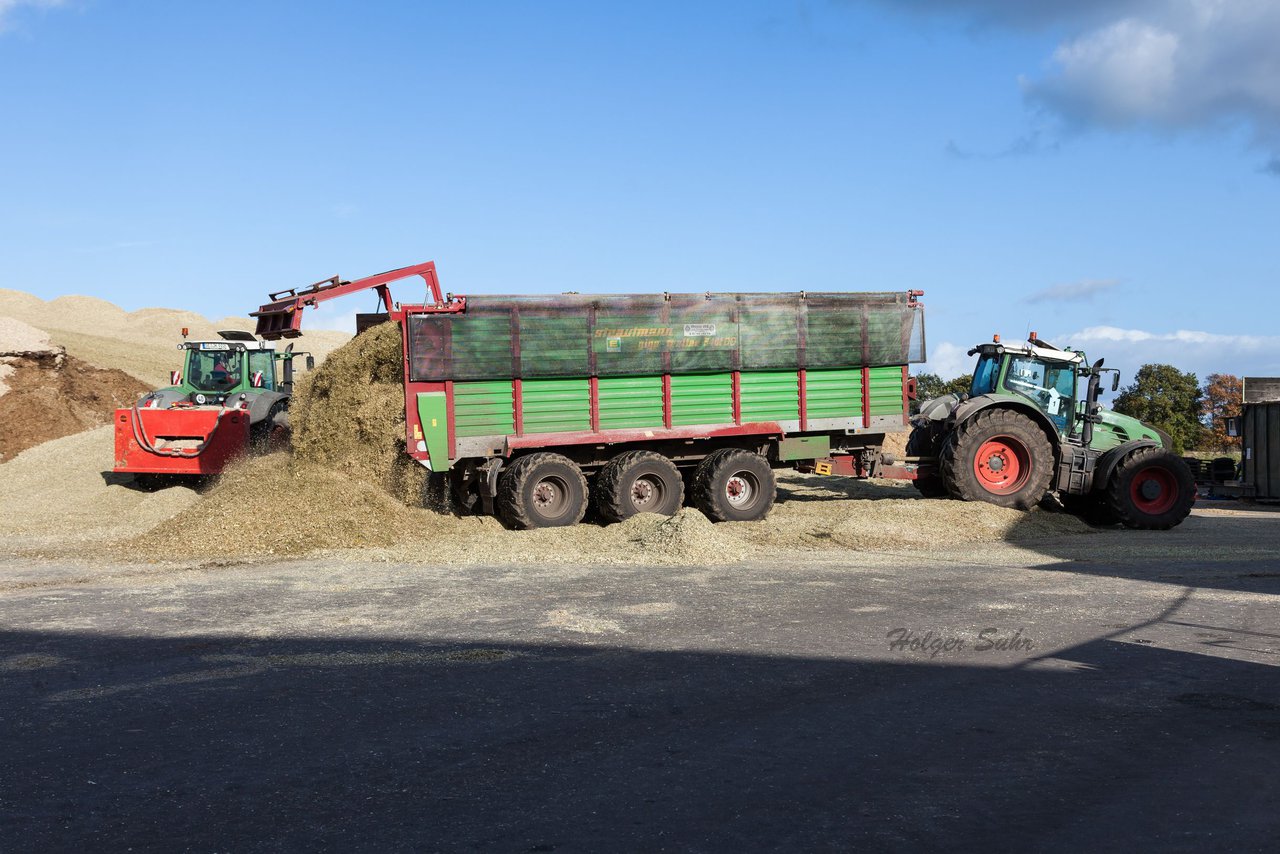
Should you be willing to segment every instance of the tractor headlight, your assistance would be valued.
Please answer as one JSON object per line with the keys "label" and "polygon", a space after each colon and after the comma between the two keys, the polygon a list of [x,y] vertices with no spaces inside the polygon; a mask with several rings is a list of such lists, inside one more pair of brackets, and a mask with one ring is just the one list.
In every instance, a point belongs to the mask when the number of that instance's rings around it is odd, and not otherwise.
{"label": "tractor headlight", "polygon": [[195,397],[195,401],[197,405],[203,405],[208,401],[204,394],[197,393]]}

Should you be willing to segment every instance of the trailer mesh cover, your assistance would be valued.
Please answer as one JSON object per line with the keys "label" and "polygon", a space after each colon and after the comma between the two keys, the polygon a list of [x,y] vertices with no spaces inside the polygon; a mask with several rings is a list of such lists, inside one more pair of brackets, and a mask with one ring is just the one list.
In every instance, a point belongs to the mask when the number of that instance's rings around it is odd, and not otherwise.
{"label": "trailer mesh cover", "polygon": [[906,293],[747,294],[577,296],[470,296],[462,314],[420,314],[409,317],[410,378],[416,382],[513,378],[607,376],[747,370],[785,370],[898,365],[925,361],[923,313],[909,303]]}

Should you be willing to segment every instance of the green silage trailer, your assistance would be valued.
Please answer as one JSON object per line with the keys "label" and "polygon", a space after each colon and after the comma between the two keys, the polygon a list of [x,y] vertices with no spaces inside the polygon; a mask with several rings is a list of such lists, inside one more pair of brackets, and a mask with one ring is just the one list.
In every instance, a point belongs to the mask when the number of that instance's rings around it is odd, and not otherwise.
{"label": "green silage trailer", "polygon": [[[400,325],[405,360],[406,452],[447,483],[459,508],[496,513],[515,528],[576,524],[592,505],[607,522],[643,512],[672,513],[689,502],[717,521],[763,519],[775,501],[775,467],[866,477],[914,478],[928,474],[916,460],[884,452],[885,435],[906,432],[914,385],[908,366],[925,360],[924,314],[919,291],[863,293],[726,293],[626,295],[458,296],[441,292],[433,261],[350,282],[333,278],[302,289],[277,292],[255,315],[263,339],[299,335],[303,308],[340,296],[373,288],[381,297],[388,320]],[[424,279],[431,299],[417,306],[393,302],[387,284],[413,275]]]}

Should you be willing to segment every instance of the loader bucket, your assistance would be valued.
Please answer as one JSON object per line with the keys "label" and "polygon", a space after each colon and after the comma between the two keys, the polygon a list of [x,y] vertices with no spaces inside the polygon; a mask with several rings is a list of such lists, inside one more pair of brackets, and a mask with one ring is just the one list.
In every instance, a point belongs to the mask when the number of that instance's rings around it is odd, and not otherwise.
{"label": "loader bucket", "polygon": [[245,452],[249,443],[250,418],[247,411],[240,410],[127,408],[116,410],[113,421],[115,434],[115,472],[188,475],[207,475],[221,473],[229,462]]}
{"label": "loader bucket", "polygon": [[292,299],[286,301],[264,304],[258,311],[252,312],[250,316],[256,318],[256,335],[263,340],[276,340],[301,336],[302,311]]}

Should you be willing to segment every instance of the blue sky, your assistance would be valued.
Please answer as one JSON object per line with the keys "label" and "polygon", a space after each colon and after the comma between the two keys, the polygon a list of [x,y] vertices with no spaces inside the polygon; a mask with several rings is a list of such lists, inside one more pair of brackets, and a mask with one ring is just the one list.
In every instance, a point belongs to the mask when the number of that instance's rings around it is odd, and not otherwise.
{"label": "blue sky", "polygon": [[[272,289],[436,259],[446,288],[459,293],[700,290],[925,290],[932,369],[947,375],[968,371],[964,349],[996,332],[1013,339],[1032,329],[1132,371],[1144,361],[1170,361],[1186,370],[1280,376],[1275,287],[1280,266],[1280,64],[1280,4],[1262,0],[953,0],[645,3],[145,2],[141,0],[0,0],[0,253],[7,286],[40,294],[92,293],[131,309],[162,304],[218,316],[247,313]],[[317,316],[331,326],[373,303],[358,298]]]}

